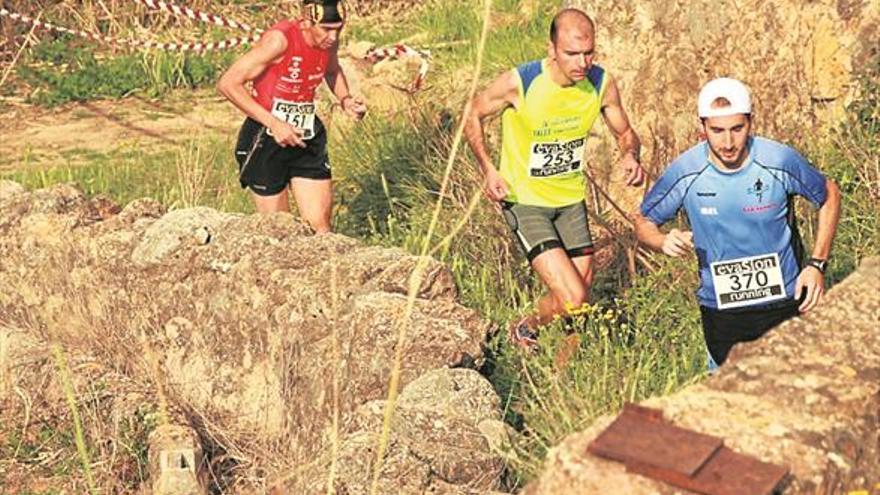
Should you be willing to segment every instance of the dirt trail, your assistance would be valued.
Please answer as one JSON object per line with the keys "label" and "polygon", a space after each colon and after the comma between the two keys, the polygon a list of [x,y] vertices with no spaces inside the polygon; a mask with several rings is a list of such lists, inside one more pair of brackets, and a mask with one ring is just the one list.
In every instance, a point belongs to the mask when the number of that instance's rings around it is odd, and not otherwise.
{"label": "dirt trail", "polygon": [[72,104],[53,109],[24,105],[5,105],[0,108],[0,171],[12,171],[24,166],[73,164],[77,163],[77,156],[107,152],[127,146],[158,151],[182,144],[196,137],[214,136],[232,139],[242,119],[240,112],[212,90],[180,91],[156,101],[139,97]]}

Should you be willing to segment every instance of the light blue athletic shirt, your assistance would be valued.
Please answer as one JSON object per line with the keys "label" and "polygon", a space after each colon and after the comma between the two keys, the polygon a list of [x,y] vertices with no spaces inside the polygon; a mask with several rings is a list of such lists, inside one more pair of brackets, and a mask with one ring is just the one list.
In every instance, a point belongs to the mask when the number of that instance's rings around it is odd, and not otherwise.
{"label": "light blue athletic shirt", "polygon": [[793,232],[792,195],[801,195],[817,206],[821,206],[827,198],[826,178],[793,149],[767,138],[750,137],[748,162],[734,173],[723,173],[709,162],[707,142],[701,142],[678,157],[666,170],[642,202],[640,213],[658,226],[672,219],[680,208],[684,208],[691,226],[700,269],[701,284],[697,292],[700,305],[717,308],[710,263],[772,253],[778,253],[787,297],[794,298],[794,286],[800,270],[800,261],[795,251],[795,243],[801,242]]}

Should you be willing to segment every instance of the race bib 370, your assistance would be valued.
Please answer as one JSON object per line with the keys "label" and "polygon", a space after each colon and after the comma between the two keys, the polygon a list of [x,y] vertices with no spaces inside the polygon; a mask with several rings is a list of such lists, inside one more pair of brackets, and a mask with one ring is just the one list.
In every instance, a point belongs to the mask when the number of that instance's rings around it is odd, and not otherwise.
{"label": "race bib 370", "polygon": [[722,261],[711,263],[710,267],[715,291],[716,301],[719,309],[725,309],[757,305],[786,298],[785,284],[778,255],[778,253],[767,254]]}

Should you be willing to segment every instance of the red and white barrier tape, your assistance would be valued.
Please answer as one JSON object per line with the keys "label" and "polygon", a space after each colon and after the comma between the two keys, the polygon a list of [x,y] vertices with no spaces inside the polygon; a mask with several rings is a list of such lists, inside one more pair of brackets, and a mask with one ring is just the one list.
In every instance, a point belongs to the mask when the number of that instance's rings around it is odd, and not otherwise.
{"label": "red and white barrier tape", "polygon": [[114,45],[143,48],[151,48],[169,51],[187,51],[202,52],[222,50],[253,42],[259,39],[259,34],[245,37],[233,38],[216,42],[186,42],[182,43],[132,40],[122,40],[105,35],[58,26],[54,24],[34,19],[22,14],[11,12],[4,8],[0,8],[0,16],[6,16],[11,19],[43,29],[94,40]]}
{"label": "red and white barrier tape", "polygon": [[249,32],[263,33],[263,30],[253,28],[246,24],[217,15],[204,12],[187,7],[169,3],[159,0],[134,0],[137,2],[154,9],[166,11],[175,15],[187,17],[191,19],[214,24],[218,26],[226,27]]}
{"label": "red and white barrier tape", "polygon": [[420,59],[420,65],[418,73],[410,86],[413,91],[420,89],[427,75],[429,68],[429,64],[431,57],[431,53],[426,50],[419,50],[408,46],[404,44],[397,44],[393,46],[381,48],[372,48],[366,52],[365,58],[372,63],[387,59],[395,59],[403,57],[414,57]]}
{"label": "red and white barrier tape", "polygon": [[[257,41],[263,31],[253,28],[246,24],[196,10],[167,3],[160,0],[134,0],[148,7],[166,11],[179,16],[186,16],[192,19],[240,30],[254,32],[251,36],[233,38],[217,42],[185,42],[181,43],[131,40],[123,40],[102,34],[73,29],[34,19],[28,16],[10,11],[0,6],[0,17],[8,17],[13,20],[32,25],[39,28],[98,41],[113,45],[140,48],[148,48],[169,51],[182,51],[205,52],[229,49]],[[393,46],[381,48],[371,48],[364,58],[373,63],[387,59],[395,59],[403,57],[414,57],[420,60],[419,70],[411,85],[411,91],[420,89],[428,73],[431,56],[429,51],[416,49],[403,44],[397,44]]]}

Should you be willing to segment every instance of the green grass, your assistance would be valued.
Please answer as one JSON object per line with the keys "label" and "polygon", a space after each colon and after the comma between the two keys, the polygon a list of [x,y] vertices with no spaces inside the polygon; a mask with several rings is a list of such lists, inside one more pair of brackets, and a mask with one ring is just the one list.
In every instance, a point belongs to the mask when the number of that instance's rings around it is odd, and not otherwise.
{"label": "green grass", "polygon": [[[21,410],[12,409],[4,416],[4,420],[14,418],[7,424],[0,423],[0,458],[8,467],[15,466],[18,473],[27,472],[36,479],[45,479],[51,487],[42,492],[15,492],[20,493],[69,493],[70,483],[82,475],[84,467],[77,455],[78,442],[82,442],[80,447],[94,463],[92,467],[102,493],[128,493],[149,481],[148,462],[148,437],[158,424],[158,416],[155,406],[149,403],[141,404],[128,414],[119,414],[114,405],[103,400],[113,400],[112,396],[102,393],[106,384],[99,380],[89,384],[86,390],[77,391],[77,407],[81,412],[83,436],[78,439],[71,409],[57,409],[58,405],[31,409],[26,423]],[[8,493],[3,490],[3,469],[0,469],[0,493]]]}
{"label": "green grass", "polygon": [[[651,396],[667,394],[700,377],[705,369],[705,349],[699,329],[699,316],[689,292],[664,290],[671,276],[685,274],[683,283],[696,284],[696,272],[683,267],[681,261],[666,261],[658,271],[636,279],[632,287],[616,298],[600,300],[567,323],[560,321],[545,328],[540,335],[538,355],[526,355],[504,343],[502,337],[493,342],[492,348],[496,354],[491,379],[509,407],[507,421],[519,428],[522,433],[517,443],[518,461],[513,467],[518,482],[525,482],[538,474],[547,450],[561,441],[566,435],[586,427],[599,415],[617,410],[627,401],[637,401]],[[572,344],[570,334],[579,339]]]}
{"label": "green grass", "polygon": [[[346,35],[347,39],[372,42],[380,46],[405,41],[415,47],[431,49],[433,57],[432,73],[451,71],[471,64],[475,56],[475,48],[482,22],[480,18],[481,7],[479,2],[464,0],[434,0],[424,5],[414,14],[411,22],[388,23],[350,26]],[[515,0],[501,0],[493,2],[493,30],[486,46],[486,69],[482,78],[486,79],[525,61],[542,57],[546,52],[546,42],[548,26],[557,4],[546,0],[537,1],[534,15],[526,19],[520,14],[521,4]]]}
{"label": "green grass", "polygon": [[65,35],[55,38],[50,38],[36,45],[28,57],[16,70],[18,75],[34,88],[29,97],[29,101],[43,105],[52,106],[73,101],[84,101],[102,98],[118,98],[134,94],[141,94],[151,97],[160,96],[175,88],[191,88],[213,83],[220,76],[220,68],[227,66],[235,56],[234,52],[199,55],[156,51],[106,56],[95,56],[93,44]]}
{"label": "green grass", "polygon": [[32,162],[25,153],[20,166],[12,171],[0,173],[0,177],[19,182],[31,189],[42,188],[56,183],[75,182],[89,195],[104,194],[123,204],[142,197],[153,198],[172,208],[191,205],[194,201],[191,195],[187,196],[188,182],[192,181],[181,175],[185,171],[204,179],[204,185],[195,201],[199,204],[227,211],[253,212],[253,208],[237,181],[236,166],[232,158],[231,141],[207,138],[193,140],[177,148],[156,152],[152,152],[137,146],[125,146],[105,152],[75,149],[64,152],[67,163],[55,166],[48,166],[40,162]]}

